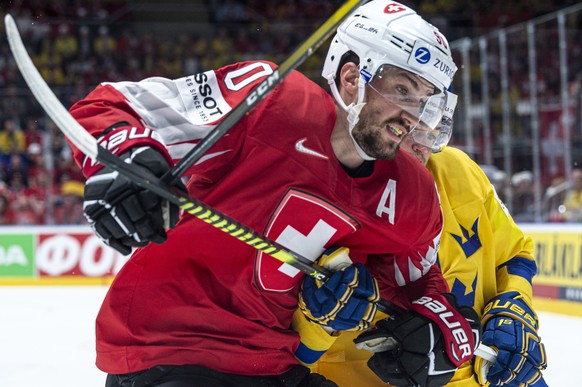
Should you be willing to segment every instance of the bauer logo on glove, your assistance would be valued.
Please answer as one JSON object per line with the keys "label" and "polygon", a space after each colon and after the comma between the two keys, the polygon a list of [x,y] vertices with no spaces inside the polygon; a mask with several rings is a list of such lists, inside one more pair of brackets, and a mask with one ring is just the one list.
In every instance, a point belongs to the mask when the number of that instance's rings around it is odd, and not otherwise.
{"label": "bauer logo on glove", "polygon": [[[439,319],[434,319],[444,328],[448,328],[451,333],[451,337],[455,340],[450,344],[451,348],[456,348],[456,352],[451,353],[455,361],[459,362],[463,359],[471,358],[475,349],[475,341],[473,336],[469,337],[463,328],[461,323],[456,317],[450,309],[438,300],[428,296],[424,296],[417,300],[413,301],[413,304],[417,304],[423,306],[436,315]],[[422,310],[420,309],[416,309],[417,312]],[[421,314],[426,315],[426,313],[422,313]]]}
{"label": "bauer logo on glove", "polygon": [[[384,382],[394,386],[405,387],[420,386],[433,387],[442,386],[448,383],[460,365],[471,358],[476,345],[479,341],[480,325],[477,313],[469,306],[458,305],[453,294],[429,294],[415,301],[408,312],[378,321],[375,328],[360,334],[354,341],[357,348],[370,350],[374,353],[367,363],[370,369]],[[467,345],[466,350],[460,348]]]}

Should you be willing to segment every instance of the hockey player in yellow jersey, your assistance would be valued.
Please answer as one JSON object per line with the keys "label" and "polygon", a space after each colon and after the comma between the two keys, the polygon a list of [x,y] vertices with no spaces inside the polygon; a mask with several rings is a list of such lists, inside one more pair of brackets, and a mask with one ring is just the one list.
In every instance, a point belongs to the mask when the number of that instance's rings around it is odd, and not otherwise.
{"label": "hockey player in yellow jersey", "polygon": [[[540,372],[546,368],[546,354],[538,333],[538,319],[532,307],[532,279],[536,271],[533,242],[515,223],[480,167],[460,150],[445,146],[450,136],[452,120],[438,132],[413,129],[401,144],[401,148],[414,156],[429,169],[437,185],[444,217],[444,225],[438,256],[440,268],[459,304],[471,306],[482,318],[482,342],[498,352],[496,364],[491,365],[478,358],[459,367],[447,386],[464,387],[485,385],[515,387],[532,387],[547,386]],[[355,345],[359,332],[343,332],[330,335],[305,322],[297,314],[294,323],[302,338],[302,343],[297,353],[298,358],[310,359],[307,363],[321,356],[312,366],[318,372],[333,380],[342,387],[385,386],[390,382],[396,386],[416,386],[416,381],[406,375],[406,365],[399,361],[398,354],[386,352],[374,354],[368,351],[357,349]],[[386,332],[386,337],[394,337],[390,332]]]}

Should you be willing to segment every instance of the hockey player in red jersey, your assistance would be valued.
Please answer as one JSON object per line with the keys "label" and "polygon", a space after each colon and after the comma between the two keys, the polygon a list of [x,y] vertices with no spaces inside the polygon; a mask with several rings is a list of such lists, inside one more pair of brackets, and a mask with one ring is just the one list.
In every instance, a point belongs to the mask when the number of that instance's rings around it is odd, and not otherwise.
{"label": "hockey player in red jersey", "polygon": [[[110,287],[96,320],[97,366],[108,374],[107,386],[333,386],[301,365],[295,356],[300,340],[290,323],[301,297],[307,318],[337,330],[364,328],[374,319],[375,303],[380,296],[414,311],[431,330],[435,328],[448,340],[454,336],[435,321],[438,317],[416,299],[439,301],[472,349],[464,350],[457,344],[434,350],[456,360],[445,362],[450,367],[471,357],[475,344],[470,323],[441,293],[448,289],[435,261],[443,221],[434,182],[427,171],[414,158],[398,150],[402,137],[419,124],[434,128],[442,117],[455,67],[444,37],[409,8],[391,1],[375,0],[358,9],[342,27],[350,39],[334,40],[323,69],[335,98],[296,71],[292,73],[186,172],[187,184],[174,184],[209,205],[314,261],[332,247],[348,248],[352,265],[333,274],[324,287],[305,285],[300,296],[303,273],[186,214],[179,218],[179,209],[74,150],[74,156],[86,175],[84,214],[101,240],[127,255],[137,247]],[[137,82],[103,83],[69,110],[75,118],[106,147],[132,165],[161,177],[276,68],[271,62],[257,61],[234,64],[177,79],[152,78]],[[408,23],[417,35],[399,35],[397,29]],[[374,11],[374,21],[356,15]],[[385,284],[380,291],[371,273]]]}

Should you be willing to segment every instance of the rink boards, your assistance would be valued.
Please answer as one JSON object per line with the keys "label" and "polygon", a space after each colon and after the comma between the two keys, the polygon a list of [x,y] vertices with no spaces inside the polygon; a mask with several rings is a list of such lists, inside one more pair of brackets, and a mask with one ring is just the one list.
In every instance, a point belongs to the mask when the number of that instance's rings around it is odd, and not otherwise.
{"label": "rink boards", "polygon": [[534,301],[536,309],[573,315],[582,316],[582,225],[576,224],[520,224],[522,229],[534,239],[535,250],[538,272],[534,280]]}
{"label": "rink boards", "polygon": [[[126,261],[127,257],[104,245],[87,226],[64,227],[44,226],[32,226],[30,227],[0,227],[0,285],[99,285],[108,284]],[[534,293],[535,301],[537,309],[582,316],[582,225],[568,224],[522,224],[522,229],[534,239],[538,272],[534,280]]]}
{"label": "rink boards", "polygon": [[32,226],[28,227],[0,227],[0,285],[100,285],[110,283],[112,278],[128,259],[113,249],[106,246],[94,235],[88,226],[53,227],[49,226]]}

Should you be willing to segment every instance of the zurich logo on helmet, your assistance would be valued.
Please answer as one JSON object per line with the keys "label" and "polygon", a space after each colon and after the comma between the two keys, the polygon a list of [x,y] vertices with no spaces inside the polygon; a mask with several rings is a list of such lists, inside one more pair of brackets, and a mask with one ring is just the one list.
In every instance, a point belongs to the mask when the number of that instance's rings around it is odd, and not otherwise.
{"label": "zurich logo on helmet", "polygon": [[429,62],[431,58],[431,56],[430,52],[427,48],[423,47],[421,47],[416,50],[415,54],[415,58],[417,62],[421,64],[425,64]]}

